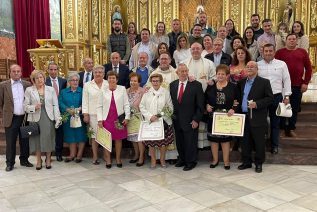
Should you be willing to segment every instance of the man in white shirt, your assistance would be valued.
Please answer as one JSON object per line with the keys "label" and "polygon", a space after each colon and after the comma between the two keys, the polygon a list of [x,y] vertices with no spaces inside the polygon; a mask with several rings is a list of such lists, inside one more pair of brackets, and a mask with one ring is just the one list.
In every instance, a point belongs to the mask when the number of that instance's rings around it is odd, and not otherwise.
{"label": "man in white shirt", "polygon": [[269,107],[270,124],[271,132],[271,154],[277,154],[278,152],[279,138],[280,118],[279,116],[276,116],[276,110],[279,103],[283,101],[285,105],[289,103],[289,97],[292,93],[291,88],[291,82],[289,73],[288,68],[285,62],[274,58],[275,54],[275,48],[273,44],[268,43],[264,45],[263,50],[263,60],[258,62],[258,75],[269,80],[271,85],[274,96],[274,101]]}
{"label": "man in white shirt", "polygon": [[93,78],[93,72],[92,72],[94,64],[92,59],[87,57],[88,58],[84,58],[83,61],[84,71],[80,72],[79,74],[80,78],[79,83],[79,87],[82,87],[83,89],[83,85],[87,82],[91,81]]}

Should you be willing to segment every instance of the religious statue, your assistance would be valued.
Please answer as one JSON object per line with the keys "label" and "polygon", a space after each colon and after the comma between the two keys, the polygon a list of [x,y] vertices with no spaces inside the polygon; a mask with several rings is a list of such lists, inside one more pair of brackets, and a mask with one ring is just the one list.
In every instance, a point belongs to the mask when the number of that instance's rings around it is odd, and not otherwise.
{"label": "religious statue", "polygon": [[283,12],[283,17],[282,22],[287,24],[289,29],[290,29],[293,23],[292,16],[293,18],[293,10],[291,2],[288,2],[286,5],[286,7]]}
{"label": "religious statue", "polygon": [[114,11],[112,15],[112,22],[116,19],[120,19],[122,22],[122,16],[120,10],[121,12],[121,9],[119,5],[115,5],[114,7]]}

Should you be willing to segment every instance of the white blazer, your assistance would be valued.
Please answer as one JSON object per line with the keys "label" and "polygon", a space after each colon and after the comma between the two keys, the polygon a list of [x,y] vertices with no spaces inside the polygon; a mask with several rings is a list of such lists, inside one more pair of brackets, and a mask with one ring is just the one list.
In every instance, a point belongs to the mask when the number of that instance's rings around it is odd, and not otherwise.
{"label": "white blazer", "polygon": [[104,80],[100,89],[94,80],[93,80],[84,84],[83,90],[82,105],[82,113],[92,115],[96,115],[96,107],[98,103],[99,98],[102,94],[104,92],[108,89],[108,81]]}
{"label": "white blazer", "polygon": [[[145,119],[145,120],[149,122],[152,116],[157,114],[161,112],[165,105],[169,106],[169,107],[173,112],[173,106],[169,90],[161,86],[157,91],[152,87],[145,93],[144,94],[140,103],[139,107],[141,112]],[[170,117],[163,116],[163,118],[169,126],[173,123]]]}
{"label": "white blazer", "polygon": [[[25,112],[32,115],[28,115],[27,121],[33,122],[37,122],[40,120],[41,108],[37,110],[35,110],[35,106],[40,103],[40,99],[39,94],[36,87],[32,86],[27,88],[25,92],[24,107]],[[55,121],[53,120],[58,121],[60,117],[60,113],[59,108],[58,101],[54,88],[50,86],[45,86],[44,90],[45,90],[44,96],[45,94],[45,109],[48,116],[50,120]]]}
{"label": "white blazer", "polygon": [[[118,115],[119,116],[124,113],[125,113],[125,119],[130,119],[130,105],[128,100],[128,96],[126,90],[127,89],[123,86],[117,85],[116,91],[115,89],[114,92],[114,97],[117,111]],[[109,112],[112,95],[112,91],[107,88],[99,97],[98,102],[96,106],[97,118],[98,121],[101,121],[106,120]]]}

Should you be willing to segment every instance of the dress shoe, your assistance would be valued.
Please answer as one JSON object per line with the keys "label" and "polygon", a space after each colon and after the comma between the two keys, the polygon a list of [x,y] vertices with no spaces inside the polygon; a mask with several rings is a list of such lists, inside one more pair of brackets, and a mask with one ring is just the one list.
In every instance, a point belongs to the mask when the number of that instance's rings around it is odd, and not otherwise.
{"label": "dress shoe", "polygon": [[183,169],[183,171],[189,171],[193,169],[195,167],[193,166],[185,166]]}
{"label": "dress shoe", "polygon": [[140,159],[138,158],[136,159],[132,159],[128,162],[131,163],[135,163]]}
{"label": "dress shoe", "polygon": [[68,163],[74,160],[74,156],[73,158],[66,157],[68,158],[65,158],[64,162],[67,163]]}
{"label": "dress shoe", "polygon": [[178,161],[175,165],[175,167],[181,167],[185,166],[185,163],[181,161]]}
{"label": "dress shoe", "polygon": [[24,161],[21,161],[20,164],[22,166],[29,167],[33,167],[33,163],[32,165],[28,160]]}
{"label": "dress shoe", "polygon": [[56,159],[58,162],[62,162],[63,160],[62,156],[61,155],[57,155],[56,158]]}
{"label": "dress shoe", "polygon": [[252,168],[252,164],[246,164],[244,163],[238,166],[239,171],[240,170],[244,170],[250,168]]}
{"label": "dress shoe", "polygon": [[106,168],[109,169],[112,167],[112,164],[106,164]]}
{"label": "dress shoe", "polygon": [[258,164],[257,166],[256,164],[255,171],[255,172],[260,173],[262,172],[262,164]]}
{"label": "dress shoe", "polygon": [[8,165],[5,170],[6,171],[8,172],[13,170],[14,166],[12,165]]}
{"label": "dress shoe", "polygon": [[118,163],[115,165],[119,168],[122,168],[123,167],[122,163]]}
{"label": "dress shoe", "polygon": [[140,167],[144,165],[144,160],[142,163],[138,163],[140,162],[136,163],[137,168],[138,167]]}
{"label": "dress shoe", "polygon": [[210,168],[214,168],[218,166],[219,162],[219,160],[217,163],[213,164],[214,163],[210,164]]}
{"label": "dress shoe", "polygon": [[230,170],[230,165],[224,165],[224,169],[226,170]]}
{"label": "dress shoe", "polygon": [[80,158],[76,158],[75,161],[75,163],[81,163],[82,161],[82,159]]}
{"label": "dress shoe", "polygon": [[272,147],[271,153],[274,154],[278,154],[278,149],[279,148],[275,147],[273,149]]}

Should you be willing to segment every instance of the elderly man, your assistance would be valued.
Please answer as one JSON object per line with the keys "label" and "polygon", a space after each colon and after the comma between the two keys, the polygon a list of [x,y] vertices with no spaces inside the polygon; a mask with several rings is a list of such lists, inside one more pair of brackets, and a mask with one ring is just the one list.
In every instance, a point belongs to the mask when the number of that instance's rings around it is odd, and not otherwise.
{"label": "elderly man", "polygon": [[192,30],[192,35],[189,36],[189,41],[190,45],[196,42],[201,44],[202,46],[203,42],[203,38],[201,34],[202,32],[202,26],[199,24],[195,24]]}
{"label": "elderly man", "polygon": [[157,49],[156,44],[150,41],[150,30],[146,28],[145,28],[141,30],[141,42],[140,42],[133,47],[130,60],[129,61],[129,68],[130,70],[138,66],[138,56],[140,52],[146,52],[148,55],[148,61],[147,65],[150,65],[154,58],[157,51]]}
{"label": "elderly man", "polygon": [[116,52],[118,52],[120,54],[120,58],[123,58],[120,61],[121,64],[126,64],[126,63],[129,59],[131,52],[130,46],[129,42],[128,37],[125,33],[122,32],[122,20],[120,19],[114,19],[112,25],[112,33],[108,36],[107,43],[107,47],[108,55],[111,55],[111,53]]}
{"label": "elderly man", "polygon": [[209,54],[206,55],[205,58],[210,60],[217,66],[221,64],[226,64],[224,65],[230,66],[232,61],[232,57],[228,54],[227,54],[222,51],[223,47],[223,42],[224,42],[222,38],[215,38],[213,42],[213,52]]}
{"label": "elderly man", "polygon": [[275,58],[283,61],[287,64],[291,80],[291,86],[292,94],[290,97],[290,103],[292,107],[292,111],[293,113],[291,118],[289,118],[288,125],[284,127],[285,123],[284,119],[282,124],[285,130],[285,136],[296,137],[295,130],[296,129],[297,115],[299,111],[302,97],[302,94],[307,91],[308,85],[310,81],[312,74],[312,66],[310,61],[309,56],[305,49],[297,48],[297,34],[289,34],[286,38],[286,48],[283,48],[277,51],[275,55]]}
{"label": "elderly man", "polygon": [[148,54],[145,52],[140,52],[139,54],[139,58],[138,67],[133,68],[132,71],[135,72],[141,76],[141,81],[140,86],[143,87],[147,82],[150,75],[153,71],[153,69],[152,67],[147,65],[148,61]]}
{"label": "elderly man", "polygon": [[272,30],[272,23],[271,19],[265,19],[262,21],[262,25],[264,32],[263,34],[259,36],[257,40],[258,48],[259,49],[265,44],[269,43],[274,45],[275,47],[275,36]]}
{"label": "elderly man", "polygon": [[274,59],[275,53],[275,47],[271,44],[265,44],[263,48],[263,59],[258,64],[258,75],[269,80],[270,80],[271,85],[274,97],[274,101],[269,107],[270,124],[271,132],[271,154],[277,154],[278,152],[279,138],[280,118],[279,116],[276,116],[276,110],[279,103],[283,101],[285,104],[289,104],[289,97],[291,94],[291,82],[289,72],[286,63],[280,60]]}
{"label": "elderly man", "polygon": [[27,87],[32,86],[28,81],[21,80],[22,70],[20,66],[16,64],[10,66],[10,79],[1,83],[0,86],[0,109],[3,116],[3,125],[5,129],[6,145],[6,171],[10,171],[14,168],[16,153],[16,140],[19,135],[20,155],[20,166],[33,167],[33,165],[28,161],[29,153],[29,143],[28,139],[22,139],[20,132],[20,126],[21,126],[25,116],[25,113],[23,105],[24,97],[24,92]]}
{"label": "elderly man", "polygon": [[113,52],[112,54],[111,52],[110,60],[111,62],[104,65],[105,70],[105,74],[104,78],[106,81],[107,77],[107,73],[110,71],[112,71],[116,72],[119,76],[117,84],[123,86],[127,87],[126,88],[130,87],[129,79],[129,75],[130,73],[129,68],[125,65],[120,63],[121,59],[120,54],[117,52]]}
{"label": "elderly man", "polygon": [[[46,80],[45,84],[54,88],[55,91],[57,96],[58,97],[61,90],[67,87],[67,80],[63,78],[58,76],[58,71],[59,69],[56,63],[55,62],[51,62],[48,66],[48,71],[49,77],[46,78]],[[57,130],[56,128],[55,148],[56,160],[60,162],[63,161],[62,155],[63,145],[63,128],[60,126]]]}
{"label": "elderly man", "polygon": [[218,28],[217,37],[223,39],[223,46],[222,51],[230,55],[231,53],[232,55],[233,49],[231,47],[231,40],[227,39],[228,31],[227,33],[227,28],[225,26],[221,26]]}
{"label": "elderly man", "polygon": [[198,129],[199,123],[202,118],[204,110],[204,95],[201,83],[197,81],[189,81],[189,70],[185,64],[180,63],[177,70],[177,74],[180,79],[173,81],[170,85],[170,92],[174,108],[174,112],[173,123],[175,129],[177,149],[179,153],[179,159],[175,166],[178,167],[182,167],[184,166],[183,170],[186,171],[192,170],[197,164],[197,156],[198,134]]}
{"label": "elderly man", "polygon": [[79,74],[80,78],[79,83],[79,87],[82,87],[83,89],[83,85],[87,82],[91,81],[93,78],[93,72],[92,72],[94,64],[93,65],[93,60],[90,58],[84,58],[83,61],[84,71],[80,72]]}
{"label": "elderly man", "polygon": [[255,152],[255,171],[258,173],[262,172],[262,165],[265,159],[265,135],[267,124],[267,111],[269,106],[273,101],[273,95],[270,83],[270,81],[264,78],[258,76],[258,67],[255,61],[248,62],[246,67],[247,71],[247,78],[243,79],[238,82],[238,90],[240,94],[239,101],[241,105],[242,113],[246,114],[244,133],[243,140],[241,144],[242,150],[242,164],[238,166],[238,170],[243,170],[252,167],[252,145],[254,142]]}

